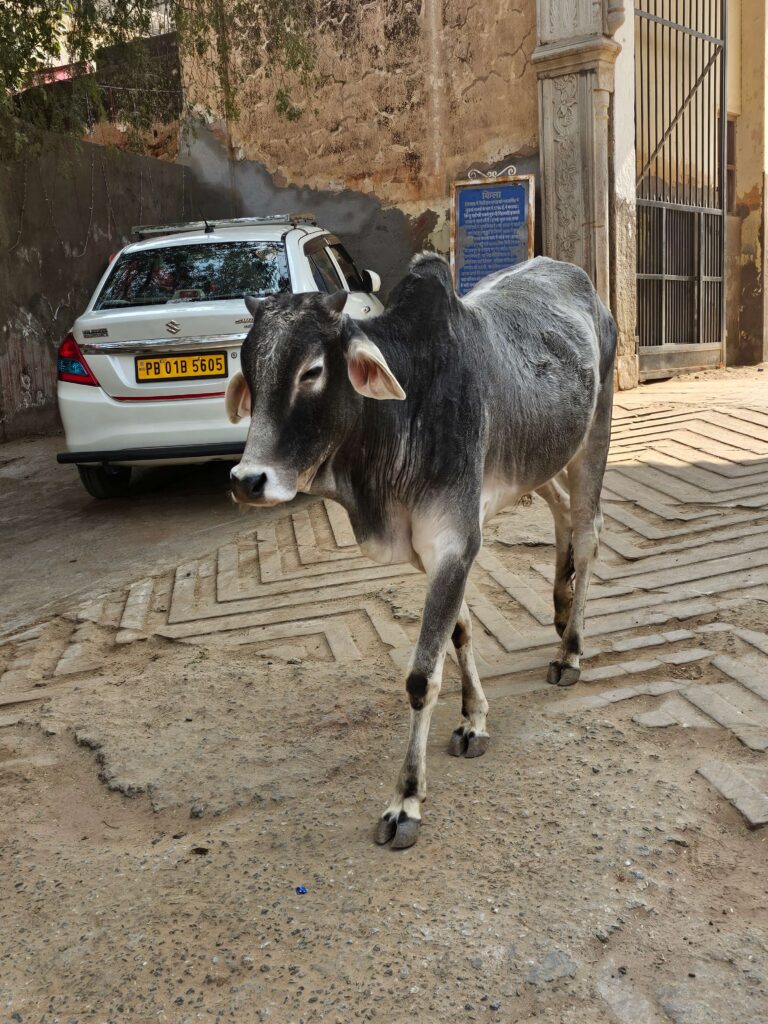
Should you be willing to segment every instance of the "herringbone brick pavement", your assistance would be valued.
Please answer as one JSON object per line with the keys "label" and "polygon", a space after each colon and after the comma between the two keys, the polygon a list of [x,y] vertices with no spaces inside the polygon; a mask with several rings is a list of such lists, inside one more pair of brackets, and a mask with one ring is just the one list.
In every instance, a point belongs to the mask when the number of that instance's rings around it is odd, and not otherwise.
{"label": "herringbone brick pavement", "polygon": [[[489,538],[474,568],[466,597],[474,619],[478,666],[492,701],[538,690],[550,693],[553,714],[576,714],[626,700],[655,698],[655,705],[633,715],[638,726],[725,729],[759,755],[768,748],[768,635],[738,625],[739,609],[765,599],[768,594],[768,405],[757,385],[723,396],[704,386],[672,384],[663,401],[650,401],[644,390],[618,396],[604,495],[605,531],[588,605],[586,664],[579,687],[566,693],[547,688],[543,672],[555,649],[551,599],[552,549],[515,545],[515,510],[498,517],[506,542]],[[330,501],[317,501],[296,510],[164,575],[138,580],[127,589],[87,602],[70,618],[58,617],[6,638],[0,645],[0,706],[50,698],[73,681],[97,672],[114,645],[134,643],[150,635],[223,648],[243,644],[266,656],[339,662],[350,670],[372,651],[389,657],[399,671],[406,666],[418,629],[417,606],[424,583],[410,565],[379,566],[361,556],[345,512]],[[768,822],[768,790],[763,767],[751,775],[728,765],[703,763],[698,770],[756,825]]]}

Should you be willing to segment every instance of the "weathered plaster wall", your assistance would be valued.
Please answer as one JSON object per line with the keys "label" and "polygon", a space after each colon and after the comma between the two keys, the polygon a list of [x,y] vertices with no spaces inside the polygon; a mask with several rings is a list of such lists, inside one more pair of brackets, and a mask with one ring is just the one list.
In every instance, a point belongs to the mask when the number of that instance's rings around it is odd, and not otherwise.
{"label": "weathered plaster wall", "polygon": [[[297,74],[261,65],[237,90],[239,117],[228,125],[234,158],[257,161],[269,168],[277,184],[293,184],[331,191],[347,188],[374,194],[388,205],[446,195],[446,185],[470,162],[492,163],[511,153],[533,156],[537,146],[536,78],[528,59],[535,43],[535,4],[526,0],[514,6],[503,0],[468,3],[464,0],[392,0],[386,3],[323,3],[312,0],[317,25],[311,42],[316,52],[311,85],[302,85]],[[209,76],[197,61],[186,57],[182,62],[187,99],[218,111],[220,103]],[[277,112],[275,98],[281,88],[304,113],[293,122]]]}
{"label": "weathered plaster wall", "polygon": [[742,0],[727,0],[727,99],[728,113],[737,115],[741,113],[742,108],[741,91],[741,43],[742,29]]}
{"label": "weathered plaster wall", "polygon": [[[204,62],[182,57],[182,71],[187,101],[213,113],[210,125],[191,134],[187,142],[185,159],[207,179],[228,190],[232,203],[250,214],[310,208],[324,225],[342,234],[356,258],[380,271],[389,287],[404,270],[409,254],[426,245],[447,253],[449,242],[448,209],[451,183],[474,166],[499,169],[512,161],[521,173],[538,173],[536,76],[528,60],[535,44],[535,0],[469,2],[457,0],[394,0],[356,3],[311,1],[316,27],[311,40],[316,56],[311,85],[303,86],[295,73],[258,68],[235,90],[239,116],[227,124],[222,117],[219,92]],[[276,90],[285,89],[303,114],[293,122],[276,112]]]}
{"label": "weathered plaster wall", "polygon": [[[449,246],[449,195],[388,205],[373,194],[350,189],[330,190],[295,184],[279,184],[264,163],[248,160],[228,161],[226,145],[215,131],[201,130],[187,143],[185,159],[194,171],[196,178],[217,194],[232,216],[243,215],[255,216],[303,211],[314,213],[320,225],[340,236],[359,266],[373,269],[381,275],[384,296],[402,276],[413,253],[426,247],[447,253]],[[537,175],[539,166],[535,157],[516,160],[519,173]],[[468,164],[460,173],[462,177],[472,164]]]}
{"label": "weathered plaster wall", "polygon": [[[731,210],[726,217],[725,263],[726,329],[726,364],[735,363],[738,356],[741,312],[741,217]],[[742,39],[742,0],[728,0],[727,43],[727,113],[729,118],[735,118],[737,131],[742,110],[741,87],[742,61],[741,43]]]}
{"label": "weathered plaster wall", "polygon": [[611,304],[618,330],[618,344],[616,364],[616,382],[619,390],[634,388],[638,382],[638,358],[636,352],[636,275],[637,263],[634,105],[635,101],[634,85],[635,35],[633,13],[630,7],[624,22],[616,30],[614,39],[621,47],[614,66],[615,76],[611,108],[612,177],[611,196]]}
{"label": "weathered plaster wall", "polygon": [[161,222],[194,216],[198,201],[204,201],[213,216],[225,211],[215,209],[216,196],[200,188],[187,168],[79,142],[70,138],[48,135],[40,151],[11,164],[0,165],[0,397],[0,440],[55,429],[58,422],[55,400],[55,362],[57,346],[87,302],[106,265],[109,255],[129,240],[132,225],[144,222]]}
{"label": "weathered plaster wall", "polygon": [[734,272],[728,287],[729,297],[739,295],[740,301],[738,330],[728,330],[727,359],[728,364],[752,363],[768,359],[768,344],[766,296],[765,206],[768,165],[766,122],[768,115],[768,98],[766,94],[768,63],[766,31],[768,27],[764,0],[740,0],[740,113],[736,123],[736,214],[741,221],[738,282],[733,282]]}

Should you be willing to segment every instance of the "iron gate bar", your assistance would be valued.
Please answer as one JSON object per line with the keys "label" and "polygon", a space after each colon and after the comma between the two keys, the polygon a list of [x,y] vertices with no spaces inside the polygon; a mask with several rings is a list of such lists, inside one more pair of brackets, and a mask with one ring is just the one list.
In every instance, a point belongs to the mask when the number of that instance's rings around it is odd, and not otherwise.
{"label": "iron gate bar", "polygon": [[[667,334],[667,304],[665,300],[666,296],[666,263],[667,257],[666,246],[663,241],[661,252],[661,272],[662,276],[661,285],[660,328],[661,338],[666,340]],[[667,205],[661,207],[661,234],[662,240],[665,240],[667,235]]]}
{"label": "iron gate bar", "polygon": [[[654,159],[662,149],[678,121],[689,105],[698,95],[698,89],[708,74],[709,70],[720,55],[722,44],[713,53],[691,89],[682,106],[676,113],[672,122],[668,127],[655,149],[647,161],[637,178],[636,184],[640,184]],[[662,118],[664,109],[664,77],[662,77]]]}
{"label": "iron gate bar", "polygon": [[695,263],[696,275],[700,285],[696,288],[695,305],[695,319],[694,323],[695,331],[695,336],[701,338],[705,323],[703,305],[703,294],[704,290],[701,286],[701,280],[700,276],[702,268],[702,242],[703,238],[702,221],[704,214],[700,213],[694,216],[694,226],[696,238],[695,257]]}
{"label": "iron gate bar", "polygon": [[657,208],[670,207],[677,211],[700,213],[705,213],[714,216],[722,216],[723,211],[717,207],[686,204],[654,199],[639,198],[635,201],[640,205]]}
{"label": "iron gate bar", "polygon": [[[726,300],[725,279],[726,265],[725,242],[725,221],[727,210],[727,123],[728,119],[727,96],[727,56],[725,46],[723,44],[720,83],[720,203],[722,219],[721,272],[723,278],[721,289],[721,318],[719,336],[720,342],[723,347],[721,362],[725,365],[726,313]],[[727,31],[728,6],[727,0],[723,5],[721,31],[725,40]]]}
{"label": "iron gate bar", "polygon": [[669,27],[680,33],[711,42],[722,44],[724,40],[717,36],[707,34],[688,27],[683,24],[650,13],[638,8],[635,13],[639,18],[647,20],[663,26]]}
{"label": "iron gate bar", "polygon": [[725,170],[727,153],[726,56],[727,0],[636,0],[635,51],[637,174],[638,326],[641,379],[717,364],[725,335]]}
{"label": "iron gate bar", "polygon": [[[693,281],[695,276],[691,275],[657,274],[643,274],[644,280],[662,280],[674,282],[675,281]],[[712,277],[700,276],[698,279],[705,283],[715,283],[720,281],[719,276]]]}

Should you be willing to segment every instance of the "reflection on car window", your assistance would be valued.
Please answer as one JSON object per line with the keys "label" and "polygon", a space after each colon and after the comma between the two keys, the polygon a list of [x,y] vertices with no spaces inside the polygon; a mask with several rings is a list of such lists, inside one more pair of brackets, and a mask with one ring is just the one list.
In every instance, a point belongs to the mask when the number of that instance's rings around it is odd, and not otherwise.
{"label": "reflection on car window", "polygon": [[308,257],[315,283],[319,291],[332,292],[345,289],[342,282],[326,248],[322,248],[314,252]]}
{"label": "reflection on car window", "polygon": [[351,291],[365,291],[365,286],[361,276],[354,263],[344,246],[339,243],[330,246],[345,277]]}
{"label": "reflection on car window", "polygon": [[261,296],[292,290],[284,245],[279,242],[242,241],[178,245],[127,253],[119,258],[94,307],[100,309],[130,306],[243,298],[246,294]]}

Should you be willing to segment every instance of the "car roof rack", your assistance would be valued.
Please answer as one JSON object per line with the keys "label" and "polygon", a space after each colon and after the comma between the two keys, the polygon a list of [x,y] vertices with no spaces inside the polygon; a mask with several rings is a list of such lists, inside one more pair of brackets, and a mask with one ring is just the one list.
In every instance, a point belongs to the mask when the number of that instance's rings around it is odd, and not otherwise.
{"label": "car roof rack", "polygon": [[201,220],[188,222],[181,222],[162,225],[137,225],[132,228],[132,232],[140,240],[158,236],[169,235],[190,231],[201,230],[210,233],[219,228],[235,228],[262,225],[272,225],[289,224],[295,227],[300,224],[317,225],[315,214],[301,212],[289,214],[278,214],[255,217],[247,217],[223,219],[212,221]]}

